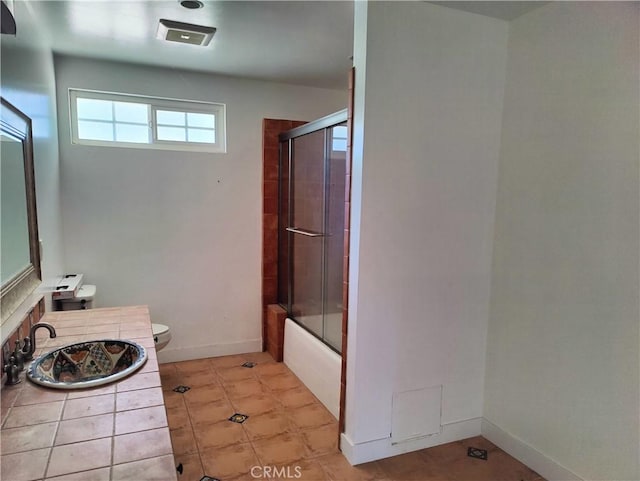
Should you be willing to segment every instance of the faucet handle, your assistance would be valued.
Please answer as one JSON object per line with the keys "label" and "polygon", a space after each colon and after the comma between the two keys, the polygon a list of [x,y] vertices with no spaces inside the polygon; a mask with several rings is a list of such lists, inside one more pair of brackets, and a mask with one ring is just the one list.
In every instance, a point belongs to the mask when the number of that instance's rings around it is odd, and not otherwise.
{"label": "faucet handle", "polygon": [[16,356],[12,354],[9,359],[8,363],[3,366],[3,370],[7,375],[7,380],[5,385],[14,385],[19,383],[22,381],[19,377],[20,370],[18,368]]}
{"label": "faucet handle", "polygon": [[25,356],[22,350],[21,349],[21,341],[16,339],[15,344],[15,349],[13,353],[13,357],[15,358],[16,365],[18,369],[20,372],[24,370],[24,366]]}

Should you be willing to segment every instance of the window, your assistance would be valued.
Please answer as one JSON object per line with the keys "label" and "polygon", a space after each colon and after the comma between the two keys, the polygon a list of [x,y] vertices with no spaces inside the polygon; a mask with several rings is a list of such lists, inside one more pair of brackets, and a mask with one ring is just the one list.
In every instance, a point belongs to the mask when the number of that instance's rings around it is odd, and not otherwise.
{"label": "window", "polygon": [[184,150],[214,152],[226,152],[225,129],[225,106],[221,104],[149,97],[82,90],[70,89],[70,99],[72,142],[76,144],[176,150]]}
{"label": "window", "polygon": [[348,136],[347,127],[346,125],[341,125],[333,127],[332,132],[332,151],[347,151],[347,140]]}

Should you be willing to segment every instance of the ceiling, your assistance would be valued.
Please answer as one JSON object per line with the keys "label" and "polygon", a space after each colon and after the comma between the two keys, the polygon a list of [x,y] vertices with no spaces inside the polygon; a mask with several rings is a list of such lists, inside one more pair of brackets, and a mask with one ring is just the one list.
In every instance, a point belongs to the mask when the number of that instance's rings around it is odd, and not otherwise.
{"label": "ceiling", "polygon": [[430,3],[479,14],[504,20],[512,20],[528,12],[550,2],[546,1],[477,1],[431,1]]}
{"label": "ceiling", "polygon": [[[54,52],[71,55],[222,74],[328,88],[346,89],[347,73],[352,64],[353,28],[353,2],[349,0],[329,1],[233,1],[203,0],[204,8],[196,10],[185,9],[175,0],[51,0],[31,2],[39,17],[45,20],[48,36]],[[159,19],[173,20],[218,28],[208,48],[163,41],[155,38]],[[491,1],[441,1],[432,3],[508,20],[548,2],[522,1],[509,2]]]}
{"label": "ceiling", "polygon": [[[189,10],[182,7],[177,0],[112,0],[106,1],[84,0],[67,0],[63,1],[37,1],[34,7],[49,26],[48,32],[54,52],[72,55],[215,73],[330,88],[347,89],[347,72],[352,65],[353,27],[353,5],[351,1],[318,2],[314,1],[223,1],[203,0],[204,7],[197,10]],[[203,47],[163,41],[155,38],[160,18],[207,26],[216,27],[217,31],[208,47]]]}

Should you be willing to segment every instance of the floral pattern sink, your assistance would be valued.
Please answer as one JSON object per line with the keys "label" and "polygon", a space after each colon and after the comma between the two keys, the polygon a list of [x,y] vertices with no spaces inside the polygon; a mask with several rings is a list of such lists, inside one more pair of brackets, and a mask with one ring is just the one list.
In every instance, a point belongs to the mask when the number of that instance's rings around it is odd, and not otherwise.
{"label": "floral pattern sink", "polygon": [[27,377],[33,382],[47,387],[61,389],[81,389],[110,383],[128,376],[142,367],[147,359],[147,353],[145,348],[136,343],[130,341],[112,340],[87,341],[65,346],[56,349],[39,357],[32,362],[27,372]]}

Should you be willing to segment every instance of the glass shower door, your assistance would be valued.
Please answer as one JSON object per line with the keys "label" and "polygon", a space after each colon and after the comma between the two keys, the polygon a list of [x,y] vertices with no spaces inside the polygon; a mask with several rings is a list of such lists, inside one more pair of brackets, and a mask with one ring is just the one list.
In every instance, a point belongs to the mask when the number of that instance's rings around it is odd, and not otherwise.
{"label": "glass shower door", "polygon": [[278,302],[287,309],[289,317],[340,354],[342,346],[343,279],[345,260],[345,203],[347,132],[346,122],[347,114],[345,110],[280,134],[278,242]]}
{"label": "glass shower door", "polygon": [[344,269],[345,207],[346,157],[347,127],[345,123],[326,129],[326,150],[325,227],[324,297],[323,320],[323,340],[340,353],[342,346],[343,276]]}
{"label": "glass shower door", "polygon": [[300,323],[318,337],[323,338],[324,260],[325,206],[325,133],[323,129],[315,132],[292,139],[291,155],[289,161],[289,215],[290,223],[286,230],[288,234],[290,250],[290,290],[289,297],[291,315]]}

